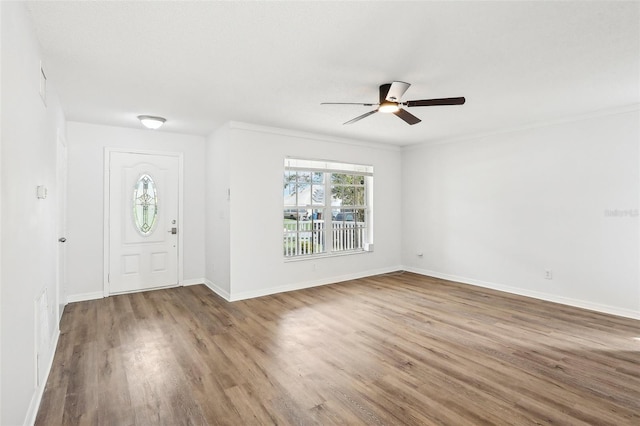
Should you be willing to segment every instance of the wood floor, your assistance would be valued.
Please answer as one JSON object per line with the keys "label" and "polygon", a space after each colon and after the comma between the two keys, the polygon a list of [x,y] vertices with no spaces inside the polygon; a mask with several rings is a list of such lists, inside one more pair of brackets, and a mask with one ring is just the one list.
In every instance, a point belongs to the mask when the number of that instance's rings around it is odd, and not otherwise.
{"label": "wood floor", "polygon": [[406,273],[397,273],[228,304],[202,285],[119,296],[67,305],[64,313],[58,346],[36,423],[40,425],[169,425],[198,424],[259,425],[263,424],[472,425],[487,424],[640,425],[640,322]]}

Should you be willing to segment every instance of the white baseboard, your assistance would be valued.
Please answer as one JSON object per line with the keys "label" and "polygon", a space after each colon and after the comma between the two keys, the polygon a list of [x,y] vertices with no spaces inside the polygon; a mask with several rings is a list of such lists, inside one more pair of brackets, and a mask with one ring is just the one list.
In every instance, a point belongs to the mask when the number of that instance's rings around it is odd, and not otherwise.
{"label": "white baseboard", "polygon": [[45,377],[42,383],[36,388],[32,398],[25,418],[24,425],[26,426],[30,426],[34,425],[44,392],[53,364],[55,353],[60,335],[60,331],[57,327],[50,349],[51,349],[49,361],[47,365]]}
{"label": "white baseboard", "polygon": [[101,291],[69,295],[67,297],[66,303],[72,303],[91,300],[100,299],[104,297],[104,293],[101,289]]}
{"label": "white baseboard", "polygon": [[448,274],[441,273],[434,271],[405,266],[401,269],[418,274],[481,287],[533,298],[566,305],[618,316],[635,319],[640,319],[640,312],[629,309],[621,308],[557,295],[514,287]]}
{"label": "white baseboard", "polygon": [[398,266],[365,271],[339,276],[329,277],[321,279],[296,283],[280,286],[262,289],[236,293],[232,292],[230,301],[236,301],[248,299],[265,296],[273,294],[304,289],[319,286],[331,284],[382,274],[393,272],[400,270],[402,270],[402,267]]}
{"label": "white baseboard", "polygon": [[194,285],[205,284],[205,278],[195,278],[197,279],[192,279],[184,280],[181,282],[180,283],[181,286],[189,286]]}
{"label": "white baseboard", "polygon": [[206,286],[215,293],[227,301],[230,301],[230,297],[229,292],[207,279],[202,280]]}

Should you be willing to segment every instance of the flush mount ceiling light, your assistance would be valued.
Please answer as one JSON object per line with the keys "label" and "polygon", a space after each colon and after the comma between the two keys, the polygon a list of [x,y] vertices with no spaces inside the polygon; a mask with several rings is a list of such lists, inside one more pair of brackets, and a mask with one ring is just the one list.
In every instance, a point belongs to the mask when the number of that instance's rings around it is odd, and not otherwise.
{"label": "flush mount ceiling light", "polygon": [[163,125],[166,121],[166,119],[161,117],[146,115],[141,115],[137,117],[141,122],[144,126],[150,129],[157,129]]}

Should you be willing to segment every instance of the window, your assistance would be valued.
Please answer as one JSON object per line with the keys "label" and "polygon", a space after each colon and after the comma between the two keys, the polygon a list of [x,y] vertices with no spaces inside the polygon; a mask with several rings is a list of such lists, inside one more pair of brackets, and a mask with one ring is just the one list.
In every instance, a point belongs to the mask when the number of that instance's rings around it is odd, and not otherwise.
{"label": "window", "polygon": [[283,245],[285,259],[303,256],[324,255],[348,252],[360,252],[370,249],[372,241],[372,223],[371,216],[373,173],[373,167],[369,166],[325,161],[286,158],[284,166],[283,195],[284,240]]}

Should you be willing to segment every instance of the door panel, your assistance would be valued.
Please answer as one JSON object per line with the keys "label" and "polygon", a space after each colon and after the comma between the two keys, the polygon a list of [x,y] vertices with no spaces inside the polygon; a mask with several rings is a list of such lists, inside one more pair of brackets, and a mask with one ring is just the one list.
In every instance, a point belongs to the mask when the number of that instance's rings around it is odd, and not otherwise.
{"label": "door panel", "polygon": [[[178,236],[172,232],[172,228],[177,227],[178,220],[179,180],[179,160],[178,156],[117,152],[110,152],[109,193],[109,273],[108,277],[110,294],[128,292],[175,285],[178,285]],[[138,221],[134,215],[134,209],[138,209]]]}

